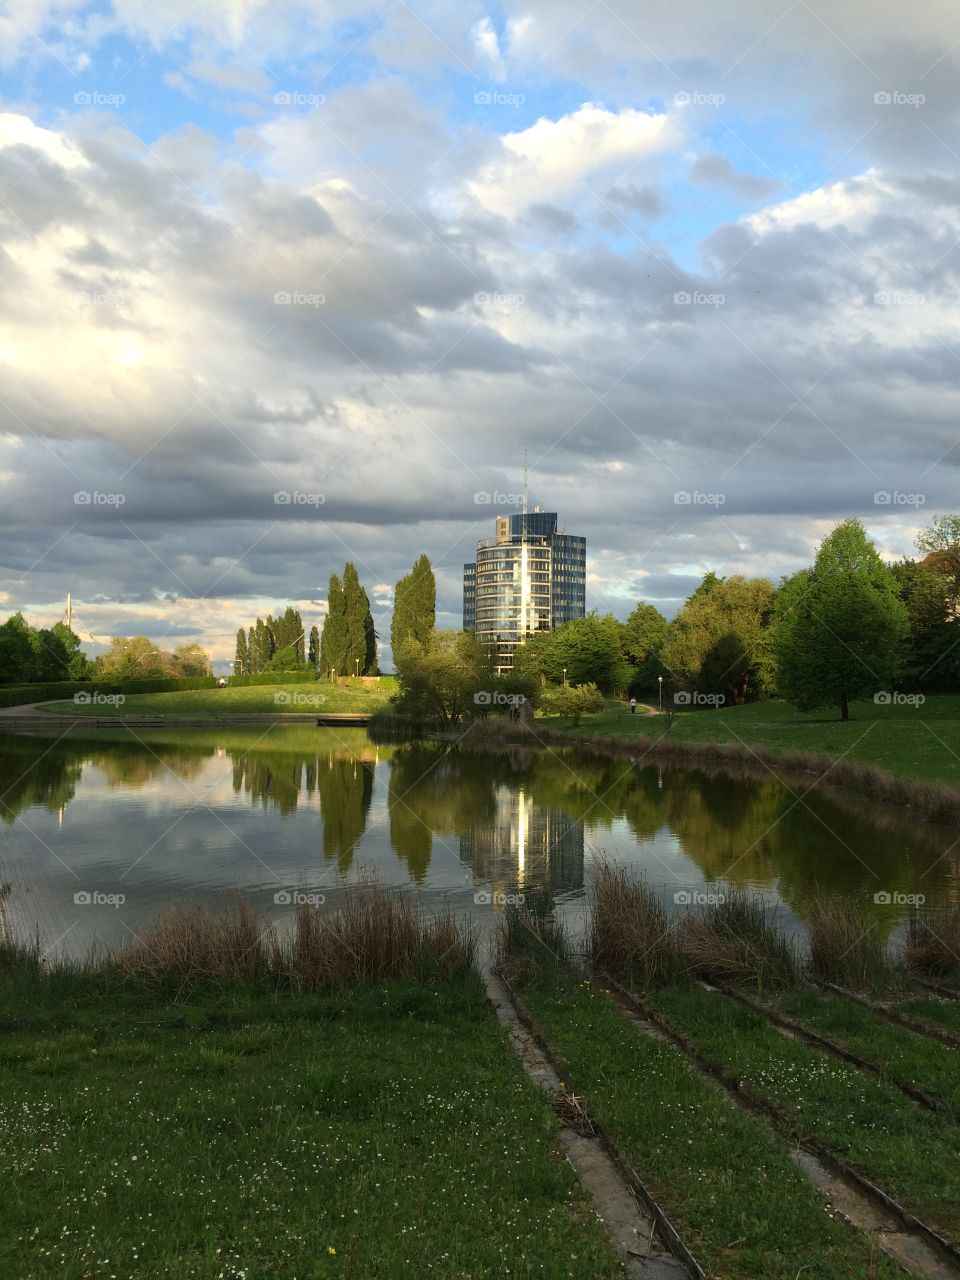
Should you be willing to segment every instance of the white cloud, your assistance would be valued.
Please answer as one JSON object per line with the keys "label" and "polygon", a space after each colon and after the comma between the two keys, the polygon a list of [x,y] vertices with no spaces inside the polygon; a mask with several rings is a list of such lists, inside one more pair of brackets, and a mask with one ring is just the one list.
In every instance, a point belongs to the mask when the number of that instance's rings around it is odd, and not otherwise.
{"label": "white cloud", "polygon": [[573,112],[556,120],[544,117],[525,130],[504,135],[500,140],[500,152],[467,187],[472,196],[488,209],[509,216],[534,203],[560,201],[586,179],[618,164],[632,170],[644,159],[665,151],[679,141],[679,128],[675,120],[666,114],[651,114],[630,108],[614,113],[595,103],[586,103]]}
{"label": "white cloud", "polygon": [[21,114],[5,113],[0,115],[0,149],[8,147],[25,146],[41,152],[49,159],[66,169],[85,166],[87,162],[75,146],[61,134],[38,126],[28,117]]}

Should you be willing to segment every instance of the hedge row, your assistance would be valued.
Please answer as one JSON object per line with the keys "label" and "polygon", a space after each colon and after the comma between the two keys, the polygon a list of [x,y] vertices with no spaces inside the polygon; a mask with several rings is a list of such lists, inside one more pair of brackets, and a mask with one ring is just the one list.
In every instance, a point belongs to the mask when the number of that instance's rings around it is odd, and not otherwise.
{"label": "hedge row", "polygon": [[181,691],[216,687],[216,678],[211,676],[201,677],[178,677],[131,680],[60,681],[41,684],[12,686],[0,686],[0,706],[5,707],[41,701],[70,699],[74,694],[81,692],[111,694],[127,694]]}
{"label": "hedge row", "polygon": [[298,672],[268,672],[246,675],[233,675],[228,677],[228,686],[237,687],[268,685],[282,685],[310,683],[317,679],[315,674],[312,670],[308,669]]}

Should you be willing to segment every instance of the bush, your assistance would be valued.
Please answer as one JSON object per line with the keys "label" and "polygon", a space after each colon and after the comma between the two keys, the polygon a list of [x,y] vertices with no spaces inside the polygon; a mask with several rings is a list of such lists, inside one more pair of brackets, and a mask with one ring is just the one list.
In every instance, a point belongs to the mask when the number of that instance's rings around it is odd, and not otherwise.
{"label": "bush", "polygon": [[215,687],[217,678],[210,676],[193,677],[161,677],[139,680],[114,680],[66,681],[38,684],[0,687],[0,706],[7,707],[34,702],[71,699],[78,692],[113,694],[127,694],[182,691]]}
{"label": "bush", "polygon": [[602,710],[604,705],[603,697],[595,683],[587,683],[579,685],[560,685],[546,688],[541,695],[539,704],[542,711],[548,715],[567,716],[571,718],[575,727],[579,725],[582,714]]}

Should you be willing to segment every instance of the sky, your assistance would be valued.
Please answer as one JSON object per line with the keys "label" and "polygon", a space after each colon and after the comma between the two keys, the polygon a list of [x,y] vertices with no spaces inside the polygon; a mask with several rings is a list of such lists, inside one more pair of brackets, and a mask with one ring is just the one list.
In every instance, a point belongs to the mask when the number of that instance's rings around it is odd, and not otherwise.
{"label": "sky", "polygon": [[236,628],[291,602],[320,622],[330,575],[352,558],[370,594],[378,632],[388,638],[392,585],[424,550],[438,571],[438,625],[460,626],[462,567],[499,512],[518,509],[526,449],[532,502],[559,513],[561,526],[588,539],[587,607],[624,616],[642,598],[671,616],[707,570],[778,578],[811,561],[819,540],[843,517],[860,517],[888,560],[907,555],[934,514],[959,509],[960,16],[947,0],[906,7],[901,0],[676,0],[642,5],[619,0],[432,1],[428,4],[327,0],[9,0],[0,19],[0,613],[20,609],[39,626],[58,620],[71,591],[76,628],[93,654],[116,635],[147,634],[164,648],[198,639],[221,664],[232,657]]}

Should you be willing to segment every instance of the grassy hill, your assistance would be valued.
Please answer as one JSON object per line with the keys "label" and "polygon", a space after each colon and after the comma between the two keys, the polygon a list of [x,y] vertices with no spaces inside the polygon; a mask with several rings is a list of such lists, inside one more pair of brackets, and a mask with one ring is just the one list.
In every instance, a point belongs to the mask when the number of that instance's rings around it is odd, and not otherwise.
{"label": "grassy hill", "polygon": [[176,692],[127,695],[122,704],[104,703],[77,704],[72,701],[62,701],[43,704],[42,710],[55,713],[104,718],[111,716],[161,716],[173,718],[203,716],[310,714],[372,712],[385,704],[396,689],[395,677],[384,677],[374,686],[365,686],[359,681],[343,686],[320,681],[288,685],[264,685],[190,690]]}

